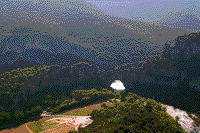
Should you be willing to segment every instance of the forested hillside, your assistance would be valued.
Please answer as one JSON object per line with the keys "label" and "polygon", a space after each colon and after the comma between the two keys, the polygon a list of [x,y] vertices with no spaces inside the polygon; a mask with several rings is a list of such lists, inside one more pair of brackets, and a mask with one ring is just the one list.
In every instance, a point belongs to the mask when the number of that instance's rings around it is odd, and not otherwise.
{"label": "forested hillside", "polygon": [[183,133],[185,132],[178,123],[167,114],[161,104],[151,99],[147,99],[143,97],[141,97],[133,93],[128,93],[128,94],[125,99],[120,102],[116,100],[112,101],[113,105],[112,106],[108,106],[105,104],[102,105],[103,109],[97,110],[93,110],[92,114],[91,115],[94,122],[85,128],[79,128],[78,131],[82,133],[87,132],[101,132],[105,133],[110,132],[135,132],[139,133],[144,132],[160,132],[167,133],[171,132],[176,133]]}
{"label": "forested hillside", "polygon": [[[162,24],[158,24],[145,22],[108,15],[103,11],[96,7],[82,0],[72,0],[62,1],[52,0],[26,1],[12,0],[8,1],[2,0],[0,3],[0,17],[2,21],[0,24],[0,101],[0,129],[20,125],[30,120],[39,118],[43,110],[48,108],[52,114],[58,114],[71,109],[88,105],[97,101],[107,100],[111,98],[121,99],[121,102],[113,102],[113,107],[108,107],[104,104],[104,109],[92,113],[95,122],[85,129],[79,129],[83,132],[116,132],[124,132],[128,131],[133,132],[184,132],[177,123],[169,117],[161,107],[160,103],[167,104],[180,109],[190,112],[200,114],[200,79],[199,75],[200,59],[200,33],[193,33],[189,34],[198,24],[194,22],[189,31],[187,22],[191,22],[190,17],[197,21],[196,15],[187,16],[177,12],[171,14],[178,15],[171,19],[165,17],[161,19],[162,13],[158,16]],[[112,93],[111,83],[115,80],[120,80],[126,88],[124,93]],[[175,23],[164,23],[165,20],[172,21],[181,16],[180,20]],[[176,27],[181,20],[184,27]],[[114,126],[119,127],[108,129],[103,127]],[[173,24],[171,26],[163,24]]]}

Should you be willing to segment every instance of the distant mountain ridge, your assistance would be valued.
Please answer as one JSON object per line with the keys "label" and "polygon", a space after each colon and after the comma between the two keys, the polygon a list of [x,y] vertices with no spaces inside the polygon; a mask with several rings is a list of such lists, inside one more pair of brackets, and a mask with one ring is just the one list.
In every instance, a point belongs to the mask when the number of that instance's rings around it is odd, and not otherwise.
{"label": "distant mountain ridge", "polygon": [[[4,72],[19,68],[31,67],[35,65],[54,65],[67,66],[71,66],[79,62],[87,62],[93,64],[97,67],[107,69],[111,67],[114,67],[112,62],[109,64],[105,64],[107,61],[107,63],[109,62],[105,59],[100,57],[94,57],[96,56],[94,52],[89,56],[87,55],[83,55],[84,53],[84,51],[82,51],[82,57],[76,54],[76,52],[66,53],[52,53],[48,51],[41,49],[36,48],[32,48],[30,49],[25,50],[21,53],[17,53],[17,52],[12,50],[7,52],[0,57],[1,61],[1,65],[0,66],[1,72]],[[90,58],[93,57],[93,59]]]}
{"label": "distant mountain ridge", "polygon": [[18,59],[19,55],[17,52],[13,51],[8,51],[6,52],[1,54],[0,57],[0,65],[5,64],[5,63],[9,64],[13,62],[17,59]]}
{"label": "distant mountain ridge", "polygon": [[[166,37],[166,36],[175,37],[175,34],[182,34],[186,32],[186,30],[164,27],[154,24],[139,22],[135,20],[131,20],[110,16],[101,11],[97,8],[92,6],[85,2],[79,2],[70,0],[68,1],[50,1],[48,2],[44,1],[30,2],[24,1],[12,2],[0,1],[2,2],[1,9],[6,12],[6,14],[0,13],[1,17],[5,20],[1,31],[4,34],[8,36],[0,41],[1,50],[0,52],[5,53],[5,51],[12,50],[22,54],[23,59],[29,62],[33,61],[40,64],[43,63],[48,65],[53,64],[53,65],[66,64],[57,59],[74,61],[80,59],[94,62],[102,66],[107,66],[114,67],[126,63],[132,63],[140,61],[149,56],[162,53],[162,46]],[[59,57],[55,57],[55,55],[60,53],[66,53],[66,56],[72,56],[72,58]],[[2,62],[6,61],[6,57],[2,57]],[[51,11],[50,8],[55,8],[57,11]],[[86,12],[84,12],[83,8],[87,8]],[[96,15],[91,13],[98,11]],[[64,10],[61,11],[57,10],[60,8]],[[11,13],[13,17],[7,18],[9,17]],[[16,56],[12,61],[15,61]]]}
{"label": "distant mountain ridge", "polygon": [[22,53],[20,54],[23,56],[24,60],[32,62],[34,61],[40,64],[44,64],[48,65],[52,64],[50,65],[55,65],[55,63],[54,54],[47,51],[46,50],[38,49],[30,48],[32,49],[28,49],[26,50]]}
{"label": "distant mountain ridge", "polygon": [[[22,56],[18,56],[20,55],[16,53],[16,58],[14,59],[10,62],[9,63],[5,62],[5,63],[0,65],[0,73],[6,72],[8,71],[15,70],[19,68],[21,68],[32,67],[36,65],[40,65],[40,64],[34,61],[30,62],[31,61],[25,61]],[[5,57],[9,59],[10,59],[9,55],[8,57]],[[16,52],[12,51],[12,54]]]}
{"label": "distant mountain ridge", "polygon": [[[172,105],[176,108],[179,108],[183,110],[196,112],[199,111],[200,91],[196,88],[189,85],[191,80],[197,78],[199,81],[199,75],[198,77],[199,69],[199,53],[200,49],[192,54],[191,53],[192,49],[199,48],[199,39],[200,33],[198,34],[193,34],[182,36],[177,37],[175,45],[171,51],[166,49],[170,46],[167,41],[162,58],[159,56],[145,62],[140,62],[140,64],[130,64],[119,66],[119,70],[98,70],[95,65],[91,65],[86,62],[77,63],[72,66],[64,67],[56,66],[43,66],[43,70],[41,66],[40,66],[29,69],[16,71],[8,72],[2,75],[1,81],[10,82],[5,79],[6,78],[18,83],[23,83],[18,94],[23,94],[29,99],[29,94],[40,94],[41,98],[44,94],[48,95],[52,95],[56,97],[64,92],[68,92],[76,88],[77,89],[83,88],[85,89],[92,88],[96,88],[98,89],[102,87],[109,88],[112,82],[117,79],[123,82],[127,90],[138,94],[144,97],[152,98],[161,102],[165,104]],[[164,57],[175,49],[182,51],[177,54],[178,59],[173,59],[169,60],[170,57]],[[127,70],[128,67],[132,67],[137,65],[139,67],[142,63],[146,63],[142,65],[145,67],[136,71],[132,70]],[[32,51],[36,50],[37,53],[42,52],[44,50],[32,49]],[[18,61],[23,61],[23,57],[19,57]],[[20,101],[20,105],[24,105],[24,101]],[[32,95],[32,98],[36,99],[39,97],[33,97],[36,95]],[[65,57],[61,54],[58,54],[58,56]],[[27,78],[24,74],[28,76],[28,80],[24,80]],[[14,75],[20,78],[11,77]],[[24,71],[29,71],[28,73],[24,73]],[[195,83],[196,86],[200,83]],[[12,105],[18,104],[17,102]],[[191,47],[191,41],[193,44]],[[172,72],[172,75],[168,74]],[[6,93],[8,91],[3,91]],[[21,64],[25,64],[24,62]],[[32,99],[29,101],[33,101]]]}
{"label": "distant mountain ridge", "polygon": [[[145,3],[135,2],[135,5],[129,4],[131,5],[123,6],[115,6],[114,8],[111,6],[105,9],[100,9],[102,10],[110,15],[112,15],[116,17],[121,17],[123,18],[137,20],[145,22],[151,22],[151,20],[153,20],[161,18],[167,16],[172,13],[176,12],[180,12],[183,11],[183,12],[195,14],[199,16],[200,15],[198,11],[200,5],[199,1],[191,1],[187,0],[189,1],[183,1],[157,2],[151,2]],[[139,3],[141,4],[138,4]]]}
{"label": "distant mountain ridge", "polygon": [[[200,7],[200,2],[198,1],[191,1],[187,0],[189,1],[185,1],[159,2],[153,2],[137,4],[133,5],[132,4],[125,6],[114,6],[114,8],[111,6],[105,9],[100,9],[110,15],[114,16],[115,17],[119,17],[127,19],[136,20],[142,22],[158,24],[169,26],[173,26],[183,28],[190,30],[190,28],[192,32],[196,32],[195,26],[196,28],[196,25],[199,29],[200,13],[199,14],[198,10]],[[176,16],[178,12],[190,14],[192,16],[188,16],[189,20],[181,18],[180,23],[173,24],[171,23],[175,22],[170,20],[180,19]],[[161,21],[159,22],[161,23],[156,22],[156,20],[160,20],[162,19],[166,20],[170,23],[165,23]],[[172,18],[175,17],[174,19]]]}
{"label": "distant mountain ridge", "polygon": [[179,12],[172,12],[171,14],[165,17],[160,19],[150,21],[153,23],[159,24],[172,26],[174,27],[178,27],[186,29],[190,29],[194,31],[194,32],[199,30],[197,29],[200,29],[200,14],[199,16],[191,13]]}

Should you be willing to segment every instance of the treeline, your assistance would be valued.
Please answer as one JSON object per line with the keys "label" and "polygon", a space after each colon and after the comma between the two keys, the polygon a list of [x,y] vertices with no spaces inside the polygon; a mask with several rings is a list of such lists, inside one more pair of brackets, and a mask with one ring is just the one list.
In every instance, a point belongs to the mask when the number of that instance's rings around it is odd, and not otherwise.
{"label": "treeline", "polygon": [[[20,102],[22,103],[27,99],[26,94],[30,91],[28,87],[31,86],[30,81],[35,75],[44,69],[45,70],[49,69],[48,68],[47,66],[39,65],[29,68],[19,69],[10,71],[10,72],[1,73],[0,78],[0,98],[1,102],[0,103],[0,107],[8,111],[12,109],[13,109],[14,106],[18,106],[19,108]],[[32,91],[34,90],[36,89],[32,89]],[[37,78],[39,78],[38,76]],[[33,84],[32,86],[34,86]]]}
{"label": "treeline", "polygon": [[103,88],[102,90],[98,91],[99,90],[92,88],[94,89],[88,90],[77,90],[71,91],[69,95],[66,100],[59,105],[54,108],[49,110],[51,113],[52,114],[58,114],[71,109],[85,106],[90,105],[98,101],[104,101],[114,97],[120,98],[120,95],[117,93],[110,91],[112,90],[105,89]]}
{"label": "treeline", "polygon": [[38,118],[40,118],[40,114],[42,113],[44,109],[48,108],[52,115],[53,114],[58,114],[68,110],[84,106],[89,105],[97,101],[102,101],[107,100],[114,97],[120,98],[119,94],[118,94],[106,89],[102,89],[102,91],[98,91],[97,89],[92,89],[90,90],[77,90],[71,91],[68,97],[64,96],[66,95],[61,95],[57,97],[55,97],[52,95],[43,95],[43,97],[40,95],[35,95],[29,99],[26,100],[24,104],[30,104],[26,107],[20,108],[15,108],[11,110],[5,111],[0,105],[0,125],[1,125],[0,129],[2,129],[10,127],[14,127],[18,125],[22,124],[28,121]]}
{"label": "treeline", "polygon": [[[60,104],[61,102],[60,98],[63,96],[60,96],[53,99],[50,95],[50,98],[46,95],[37,94],[37,93],[29,95],[27,90],[23,90],[24,84],[27,84],[32,78],[34,76],[39,72],[43,70],[47,70],[49,66],[42,65],[38,65],[30,68],[19,69],[10,71],[10,72],[1,73],[0,78],[0,101],[1,99],[0,106],[0,129],[2,129],[10,127],[14,127],[24,123],[31,120],[39,118],[41,113],[42,113],[44,108],[48,106],[52,106],[54,107]],[[47,100],[51,100],[51,102],[47,102]],[[58,101],[59,99],[60,103]]]}
{"label": "treeline", "polygon": [[4,111],[1,107],[0,110],[0,130],[3,129],[10,127],[15,127],[31,120],[33,120],[39,118],[40,118],[40,114],[44,111],[43,110],[41,106],[36,106],[30,111],[28,111],[21,109],[14,110],[14,109],[10,111]]}
{"label": "treeline", "polygon": [[[99,100],[107,99],[112,96],[112,92],[104,90],[104,92],[98,91],[95,88],[92,92],[84,90],[76,92],[78,91],[69,92],[79,87],[74,84],[67,83],[69,84],[61,86],[55,84],[60,77],[67,78],[60,82],[62,83],[66,82],[64,80],[68,79],[69,73],[66,67],[66,72],[62,71],[63,75],[58,75],[57,71],[63,69],[58,66],[51,66],[51,67],[43,65],[39,65],[29,68],[20,69],[9,71],[11,72],[6,72],[1,74],[0,91],[1,92],[0,97],[1,102],[0,103],[1,114],[0,115],[1,120],[0,122],[1,128],[13,127],[24,123],[30,119],[39,117],[43,109],[49,108],[54,114],[59,113],[63,111],[82,106],[87,105]],[[65,99],[73,99],[68,101]],[[79,77],[75,77],[76,79]],[[97,89],[100,90],[100,88]],[[87,95],[84,94],[87,93]]]}
{"label": "treeline", "polygon": [[161,104],[154,100],[141,97],[133,93],[128,93],[124,102],[119,102],[115,100],[113,102],[113,106],[108,106],[105,104],[101,105],[105,108],[98,110],[94,110],[91,114],[93,120],[95,120],[91,124],[84,128],[79,127],[78,131],[81,133],[90,132],[106,133],[108,132],[112,133],[121,132],[133,132],[137,133],[148,132],[160,132],[167,133],[171,132],[176,133],[185,133],[185,132],[178,123],[178,122],[166,113],[166,108],[163,108]]}
{"label": "treeline", "polygon": [[[167,41],[165,44],[162,56],[154,57],[146,61],[143,65],[143,69],[148,77],[156,82],[157,86],[153,84],[151,88],[158,88],[160,92],[159,92],[158,96],[160,93],[162,98],[158,101],[164,102],[165,101],[170,101],[166,104],[175,106],[180,109],[198,113],[200,112],[200,108],[199,104],[200,98],[199,80],[200,48],[200,33],[193,33],[189,34],[186,34],[182,36],[178,36],[174,41]],[[169,90],[166,94],[161,94],[166,91]],[[170,91],[172,92],[170,95]],[[154,90],[156,89],[151,89]]]}
{"label": "treeline", "polygon": [[[0,124],[5,126],[9,125],[13,122],[24,118],[24,120],[30,118],[27,116],[38,117],[41,113],[34,113],[34,111],[37,107],[42,110],[50,107],[51,114],[61,113],[70,109],[85,106],[100,100],[101,101],[109,99],[113,97],[117,97],[124,101],[123,96],[124,94],[119,95],[112,92],[108,90],[101,88],[106,88],[112,80],[111,76],[113,76],[116,71],[98,71],[93,67],[83,63],[77,63],[72,67],[62,68],[58,66],[44,66],[40,65],[29,68],[19,69],[8,72],[2,73],[0,79],[0,101],[1,99],[0,106],[1,110],[3,110],[0,116],[2,120]],[[138,94],[142,95],[149,93],[145,97],[155,96],[159,97],[158,101],[164,100],[161,102],[166,104],[170,103],[178,108],[182,107],[181,109],[197,110],[200,108],[198,106],[197,109],[192,106],[195,100],[190,98],[192,94],[196,98],[198,96],[191,93],[194,92],[186,88],[176,89],[163,89],[157,85],[148,86],[144,87],[144,85],[140,86],[131,86],[134,85],[134,81],[130,79],[134,76],[130,74],[123,77],[128,79],[124,83],[127,85],[128,83],[132,85],[130,85],[129,89],[126,85],[126,90],[131,91],[131,90]],[[152,65],[152,68],[157,66],[159,67],[162,65],[162,57],[158,56],[149,60],[144,66],[145,67]],[[80,85],[84,86],[84,89],[89,89],[92,87],[96,89],[88,90],[80,90]],[[21,114],[18,119],[18,114],[13,112],[17,111]],[[94,82],[98,86],[93,87]],[[117,76],[112,78],[117,79]],[[119,68],[120,70],[123,68]],[[125,71],[121,71],[125,73]],[[157,64],[161,63],[160,65]]]}

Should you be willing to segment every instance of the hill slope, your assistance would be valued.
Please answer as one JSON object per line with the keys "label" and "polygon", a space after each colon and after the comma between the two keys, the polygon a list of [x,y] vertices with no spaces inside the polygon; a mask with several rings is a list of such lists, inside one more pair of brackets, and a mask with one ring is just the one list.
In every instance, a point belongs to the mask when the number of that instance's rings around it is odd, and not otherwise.
{"label": "hill slope", "polygon": [[[138,49],[135,49],[135,44],[139,45],[140,43],[142,49],[140,55],[143,57],[150,53],[154,54],[155,51],[151,52],[157,44],[157,50],[161,49],[164,43],[163,39],[171,38],[172,39],[179,34],[183,34],[188,31],[178,28],[157,25],[149,23],[139,22],[135,20],[119,18],[107,15],[99,10],[99,9],[81,1],[80,2],[72,1],[68,1],[69,4],[62,2],[55,2],[51,1],[47,2],[43,1],[39,1],[34,4],[33,2],[23,2],[19,1],[19,3],[13,2],[13,4],[2,1],[2,11],[6,12],[5,14],[1,13],[2,18],[6,21],[1,23],[2,27],[1,32],[4,32],[1,35],[2,39],[0,43],[2,50],[7,48],[20,52],[30,48],[37,48],[46,50],[52,53],[70,53],[70,51],[86,58],[90,55],[92,61],[96,61],[105,62],[102,64],[108,64],[108,62],[114,62],[114,64],[120,64],[126,62],[132,63],[139,60],[138,58],[134,58],[134,52],[138,52]],[[126,53],[131,50],[132,53],[128,55]],[[55,8],[55,11],[51,11],[51,8]],[[90,12],[96,12],[99,14],[93,14]],[[126,45],[125,49],[120,47]],[[146,46],[145,45],[149,46],[148,51]],[[82,11],[87,8],[86,12]],[[91,55],[91,53],[95,53],[95,55]],[[82,47],[88,48],[86,50]],[[116,51],[120,51],[117,54]],[[162,53],[160,51],[156,53]]]}

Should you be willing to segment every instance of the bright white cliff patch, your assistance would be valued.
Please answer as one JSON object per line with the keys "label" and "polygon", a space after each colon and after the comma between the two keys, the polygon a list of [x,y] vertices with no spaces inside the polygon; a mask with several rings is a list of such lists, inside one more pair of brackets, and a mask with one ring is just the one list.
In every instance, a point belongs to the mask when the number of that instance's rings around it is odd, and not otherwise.
{"label": "bright white cliff patch", "polygon": [[115,90],[120,91],[120,90],[124,90],[125,88],[125,87],[121,81],[120,80],[116,80],[109,86]]}

